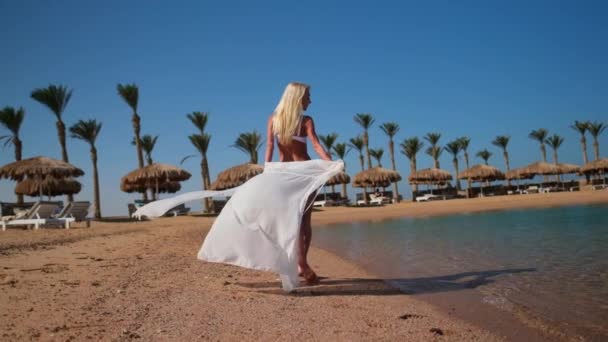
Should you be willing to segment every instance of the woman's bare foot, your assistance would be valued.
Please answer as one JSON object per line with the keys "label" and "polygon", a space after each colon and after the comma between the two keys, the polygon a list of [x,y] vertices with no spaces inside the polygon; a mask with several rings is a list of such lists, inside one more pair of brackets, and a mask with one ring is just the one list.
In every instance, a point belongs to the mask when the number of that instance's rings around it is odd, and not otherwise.
{"label": "woman's bare foot", "polygon": [[301,272],[301,276],[304,278],[306,286],[307,285],[318,285],[320,282],[320,280],[314,271],[310,268],[309,268],[304,271]]}

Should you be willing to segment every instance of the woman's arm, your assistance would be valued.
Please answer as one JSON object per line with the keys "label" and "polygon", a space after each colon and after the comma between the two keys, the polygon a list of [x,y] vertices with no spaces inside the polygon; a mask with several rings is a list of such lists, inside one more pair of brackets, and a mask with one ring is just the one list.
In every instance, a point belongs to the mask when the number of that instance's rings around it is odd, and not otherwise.
{"label": "woman's arm", "polygon": [[274,146],[274,142],[273,125],[272,127],[273,121],[273,116],[271,115],[268,121],[267,126],[267,137],[266,141],[267,141],[265,158],[265,162],[270,162],[272,161]]}
{"label": "woman's arm", "polygon": [[308,120],[306,120],[305,125],[307,136],[310,139],[314,149],[320,157],[324,160],[331,160],[331,156],[324,148],[320,143],[315,130],[314,123],[312,118],[308,117]]}

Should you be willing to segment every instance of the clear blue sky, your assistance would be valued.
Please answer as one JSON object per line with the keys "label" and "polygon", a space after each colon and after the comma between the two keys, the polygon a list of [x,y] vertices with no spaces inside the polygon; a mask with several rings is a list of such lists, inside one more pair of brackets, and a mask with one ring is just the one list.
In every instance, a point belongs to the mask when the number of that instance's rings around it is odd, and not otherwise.
{"label": "clear blue sky", "polygon": [[[377,126],[382,122],[395,121],[402,126],[396,141],[430,132],[442,132],[441,144],[463,135],[471,137],[470,154],[487,147],[494,155],[489,162],[503,168],[502,153],[490,143],[496,135],[510,135],[511,166],[517,167],[540,159],[538,144],[527,137],[530,130],[543,127],[566,138],[559,152],[561,162],[582,163],[578,134],[568,127],[576,120],[608,121],[608,5],[605,1],[433,1],[429,2],[311,1],[293,2],[221,1],[1,1],[0,6],[2,52],[0,56],[0,106],[24,106],[27,114],[21,131],[25,157],[44,155],[61,159],[53,114],[28,96],[33,89],[55,83],[75,89],[63,118],[68,126],[80,119],[96,118],[104,123],[98,142],[103,214],[110,215],[126,214],[126,203],[137,196],[119,192],[120,177],[137,166],[129,109],[116,93],[116,83],[136,83],[140,88],[140,112],[144,134],[161,135],[153,155],[155,161],[174,164],[195,151],[186,136],[196,132],[185,116],[192,111],[210,111],[208,130],[212,137],[209,154],[212,178],[223,169],[248,160],[246,155],[230,146],[241,131],[262,130],[286,83],[296,80],[312,84],[312,104],[308,111],[315,119],[319,133],[339,132],[339,141],[345,141],[361,132],[352,119],[357,112],[372,112],[377,121],[370,133],[370,147],[386,147],[387,139]],[[69,159],[87,173],[81,180],[85,186],[78,199],[92,199],[92,173],[88,146],[83,142],[68,138]],[[199,162],[191,158],[182,165],[194,176],[183,184],[183,191],[198,190],[201,186]],[[14,200],[12,181],[0,180],[0,200]],[[405,179],[410,172],[407,159],[398,153],[397,166]],[[356,153],[351,152],[346,159],[349,174],[359,170]],[[0,149],[0,165],[13,160],[13,148]],[[432,166],[432,159],[422,152],[418,157],[419,168]],[[443,152],[440,166],[452,170],[451,156]],[[599,139],[603,156],[608,149],[608,132]],[[386,152],[383,165],[391,165]],[[402,181],[402,191],[410,188]]]}

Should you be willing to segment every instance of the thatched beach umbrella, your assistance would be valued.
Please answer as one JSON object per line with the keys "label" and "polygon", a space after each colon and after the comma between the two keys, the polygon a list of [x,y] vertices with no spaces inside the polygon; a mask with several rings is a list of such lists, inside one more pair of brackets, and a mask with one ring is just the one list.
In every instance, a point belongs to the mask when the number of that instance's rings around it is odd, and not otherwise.
{"label": "thatched beach umbrella", "polygon": [[245,163],[230,168],[223,171],[219,173],[216,179],[210,186],[210,190],[223,190],[232,188],[240,185],[246,182],[251,178],[263,172],[264,169],[262,165],[250,163]]}
{"label": "thatched beach umbrella", "polygon": [[42,180],[34,178],[27,178],[17,183],[14,193],[33,197],[45,195],[50,197],[64,195],[71,195],[79,193],[81,190],[81,183],[71,178],[58,178],[48,177]]}
{"label": "thatched beach umbrella", "polygon": [[458,179],[464,179],[469,180],[473,182],[481,182],[488,181],[505,180],[505,174],[497,168],[489,165],[481,164],[477,164],[461,172],[460,173]]}
{"label": "thatched beach umbrella", "polygon": [[506,172],[505,175],[505,179],[512,180],[517,180],[517,189],[519,192],[520,188],[520,180],[527,179],[531,179],[535,176],[532,174],[527,174],[522,172],[524,168],[515,168],[517,169],[512,169]]}
{"label": "thatched beach umbrella", "polygon": [[411,184],[431,184],[444,183],[448,181],[452,180],[452,176],[450,172],[437,168],[428,168],[424,169],[418,170],[408,176],[408,182]]}
{"label": "thatched beach umbrella", "polygon": [[159,163],[154,163],[152,164],[135,170],[122,177],[121,184],[134,184],[132,185],[140,184],[149,185],[158,193],[160,189],[160,185],[166,182],[174,182],[185,181],[191,177],[190,173],[180,168],[171,165]]}
{"label": "thatched beach umbrella", "polygon": [[580,166],[573,164],[562,163],[558,163],[557,165],[561,174],[572,174],[579,173],[580,171]]}
{"label": "thatched beach umbrella", "polygon": [[328,181],[324,184],[328,186],[342,184],[346,184],[350,183],[351,179],[349,175],[344,172],[340,172],[328,180]]}
{"label": "thatched beach umbrella", "polygon": [[582,167],[580,168],[580,172],[588,174],[595,173],[604,173],[608,172],[608,158],[601,158],[586,164]]}
{"label": "thatched beach umbrella", "polygon": [[585,174],[598,174],[602,176],[603,181],[604,185],[605,183],[605,177],[603,177],[604,173],[608,172],[608,158],[601,158],[586,164],[582,167],[580,168],[580,172],[581,172]]}
{"label": "thatched beach umbrella", "polygon": [[[135,192],[139,193],[143,193],[147,191],[147,189],[155,188],[156,184],[138,183],[129,183],[121,182],[120,189],[125,192],[129,193],[133,193]],[[178,192],[181,188],[181,183],[174,181],[172,182],[165,182],[159,183],[158,189],[158,193],[174,193]]]}
{"label": "thatched beach umbrella", "polygon": [[521,173],[529,175],[556,175],[560,173],[560,168],[556,164],[543,162],[535,162],[526,166],[521,168]]}
{"label": "thatched beach umbrella", "polygon": [[[505,180],[505,174],[497,168],[489,165],[481,164],[477,164],[463,171],[459,175],[458,179],[464,179],[468,180],[468,183],[475,182],[490,182],[498,180]],[[481,193],[483,196],[483,185],[481,185]]]}
{"label": "thatched beach umbrella", "polygon": [[396,171],[379,167],[374,167],[363,171],[355,175],[353,181],[353,187],[385,187],[390,184],[396,182],[400,181],[402,178],[400,174]]}
{"label": "thatched beach umbrella", "polygon": [[39,179],[43,179],[47,177],[59,178],[72,177],[76,177],[84,175],[84,171],[66,162],[42,156],[39,156],[10,163],[5,165],[0,168],[0,178],[7,178],[19,181],[25,178]]}
{"label": "thatched beach umbrella", "polygon": [[[59,179],[69,177],[76,177],[84,175],[84,171],[66,162],[42,156],[38,156],[7,164],[0,168],[0,178],[6,178],[18,181],[28,178],[40,182],[44,181],[47,178],[54,178]],[[43,196],[42,187],[39,187],[39,196]]]}

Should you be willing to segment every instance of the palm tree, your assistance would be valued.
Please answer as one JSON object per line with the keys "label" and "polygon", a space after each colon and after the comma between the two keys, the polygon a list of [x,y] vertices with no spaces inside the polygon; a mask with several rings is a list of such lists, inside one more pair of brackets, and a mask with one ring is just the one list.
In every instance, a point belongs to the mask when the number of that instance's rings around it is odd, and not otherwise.
{"label": "palm tree", "polygon": [[80,120],[69,128],[72,138],[79,139],[89,143],[91,158],[93,165],[93,175],[94,191],[95,211],[94,215],[96,219],[101,219],[100,198],[100,193],[97,160],[97,150],[95,144],[97,138],[102,127],[102,123],[95,120],[88,120],[86,121]]}
{"label": "palm tree", "polygon": [[[361,169],[363,172],[365,169],[365,165],[363,153],[363,150],[365,146],[363,138],[360,134],[359,136],[350,139],[349,142],[349,146],[358,150]],[[368,202],[367,195],[367,189],[368,188],[364,187],[362,188],[363,192],[363,199],[365,204],[369,203]]]}
{"label": "palm tree", "polygon": [[594,155],[595,159],[593,160],[597,160],[600,158],[599,147],[598,137],[608,126],[607,126],[603,123],[596,122],[588,123],[588,129],[594,140],[593,144],[594,150]]}
{"label": "palm tree", "polygon": [[[15,161],[20,161],[22,158],[22,142],[19,137],[19,131],[25,115],[25,110],[21,107],[16,110],[12,107],[7,106],[0,111],[0,124],[10,131],[11,135],[0,136],[0,141],[6,140],[5,145],[14,144]],[[17,204],[23,204],[23,195],[17,194]]]}
{"label": "palm tree", "polygon": [[[419,151],[424,147],[424,143],[419,140],[418,137],[412,137],[404,140],[400,145],[401,149],[400,148],[401,153],[405,155],[409,159],[410,163],[410,174],[416,172],[417,168],[417,161],[416,156]],[[417,184],[413,184],[413,191],[416,192],[419,190]]]}
{"label": "palm tree", "polygon": [[[510,136],[506,136],[502,135],[504,136],[497,136],[492,142],[492,144],[502,149],[507,171],[510,171],[509,155],[507,151],[507,147],[510,139]],[[510,186],[510,180],[507,180],[507,185]]]}
{"label": "palm tree", "polygon": [[200,112],[196,111],[189,114],[187,114],[187,118],[192,122],[197,129],[199,129],[200,133],[201,134],[205,133],[205,131],[206,125],[208,121],[209,113],[205,112]]}
{"label": "palm tree", "polygon": [[363,171],[365,170],[363,152],[364,144],[363,140],[361,136],[358,136],[354,138],[350,138],[348,146],[355,149],[359,152],[359,158],[362,172]]}
{"label": "palm tree", "polygon": [[332,154],[332,150],[335,143],[337,139],[338,135],[337,133],[330,133],[332,134],[323,135],[319,135],[319,138],[326,149],[330,155]]}
{"label": "palm tree", "polygon": [[458,178],[459,173],[458,154],[460,153],[461,149],[461,145],[458,139],[457,139],[448,143],[444,148],[444,150],[452,154],[453,158],[452,160],[456,175],[455,180],[456,178],[456,186],[457,190],[461,190],[461,186],[460,182]]}
{"label": "palm tree", "polygon": [[489,159],[493,154],[489,151],[486,149],[479,151],[476,154],[476,156],[484,160],[486,166],[487,164],[488,166],[488,161]]}
{"label": "palm tree", "polygon": [[[210,134],[204,133],[200,134],[193,134],[188,137],[193,146],[197,149],[201,156],[201,173],[203,184],[203,189],[207,190],[211,184],[210,180],[209,169],[208,165],[207,152],[211,138]],[[210,200],[205,200],[204,203],[206,212],[210,212],[212,207]]]}
{"label": "palm tree", "polygon": [[[140,117],[137,112],[139,94],[138,90],[138,86],[135,84],[117,84],[117,90],[119,95],[127,104],[131,108],[132,112],[132,117],[131,119],[134,132],[134,136],[139,168],[144,168],[144,162],[140,136],[141,126],[141,121]],[[143,192],[143,197],[144,201],[147,201],[147,192]]]}
{"label": "palm tree", "polygon": [[370,155],[377,161],[378,165],[378,167],[382,167],[381,161],[384,151],[382,148],[379,148],[375,149],[370,149]]}
{"label": "palm tree", "polygon": [[[47,88],[38,88],[33,90],[31,94],[31,98],[46,106],[56,116],[57,120],[56,124],[60,146],[62,151],[62,160],[65,162],[69,162],[66,143],[66,130],[65,125],[62,119],[62,115],[72,95],[72,90],[70,90],[65,86],[59,86],[50,84]],[[68,194],[67,198],[69,202],[73,202],[73,196]]]}
{"label": "palm tree", "polygon": [[466,167],[467,169],[470,168],[469,161],[468,149],[470,142],[470,138],[465,136],[464,136],[457,139],[460,145],[464,155]]}
{"label": "palm tree", "polygon": [[435,168],[439,168],[439,159],[443,151],[443,149],[439,146],[429,146],[425,151],[425,153],[433,158],[434,162],[434,166]]}
{"label": "palm tree", "polygon": [[72,95],[72,90],[68,90],[67,87],[63,86],[50,85],[46,88],[38,88],[32,91],[32,92],[30,97],[49,108],[57,118],[57,122],[56,123],[59,141],[62,151],[62,161],[69,162],[66,144],[66,132],[65,125],[62,119],[62,115]]}
{"label": "palm tree", "polygon": [[588,162],[587,148],[586,143],[586,139],[585,134],[589,127],[589,123],[585,122],[575,121],[573,125],[569,126],[573,129],[578,132],[581,136],[580,141],[583,154],[583,164],[587,164]]}
{"label": "palm tree", "polygon": [[357,113],[354,118],[355,122],[361,126],[364,130],[362,137],[363,141],[366,151],[368,168],[371,168],[371,157],[369,149],[369,138],[368,131],[371,126],[375,121],[371,113]]}
{"label": "palm tree", "polygon": [[[387,122],[380,126],[381,130],[389,137],[389,143],[388,145],[389,149],[389,153],[391,160],[391,164],[394,171],[396,171],[396,165],[394,153],[394,143],[393,138],[398,132],[400,128],[398,124],[394,122]],[[398,184],[395,181],[393,184],[393,193],[394,191],[393,197],[394,201],[399,202]]]}
{"label": "palm tree", "polygon": [[[564,138],[556,134],[554,134],[554,135],[547,138],[545,142],[548,145],[553,149],[553,156],[554,162],[557,166],[558,162],[558,155],[557,151],[558,149],[564,141]],[[560,181],[560,177],[558,174],[557,177],[558,182]]]}
{"label": "palm tree", "polygon": [[[337,157],[344,161],[344,159],[350,150],[345,143],[338,143],[333,146],[333,148],[334,152]],[[347,184],[342,184],[342,195],[341,193],[342,198],[346,198],[347,196]],[[344,172],[346,172],[346,163],[344,162]],[[332,191],[333,193],[333,188]]]}
{"label": "palm tree", "polygon": [[423,138],[428,141],[431,145],[427,150],[426,153],[431,156],[434,160],[434,166],[435,168],[439,168],[439,157],[441,154],[442,150],[440,146],[438,146],[438,142],[441,137],[441,133],[427,133],[427,135]]}
{"label": "palm tree", "polygon": [[[154,136],[146,134],[146,135],[141,136],[140,145],[145,154],[146,160],[148,165],[149,165],[153,164],[152,153],[156,143],[159,136],[158,135]],[[131,143],[132,145],[136,145],[136,140],[134,137]]]}
{"label": "palm tree", "polygon": [[258,164],[258,149],[262,146],[263,142],[261,134],[254,130],[251,132],[240,133],[235,142],[232,146],[242,151],[250,156],[250,162],[254,164]]}
{"label": "palm tree", "polygon": [[548,131],[543,128],[539,128],[541,129],[531,131],[529,134],[529,138],[538,141],[540,144],[541,153],[543,162],[546,162],[546,154],[545,141],[548,135]]}

